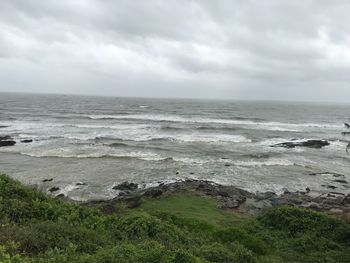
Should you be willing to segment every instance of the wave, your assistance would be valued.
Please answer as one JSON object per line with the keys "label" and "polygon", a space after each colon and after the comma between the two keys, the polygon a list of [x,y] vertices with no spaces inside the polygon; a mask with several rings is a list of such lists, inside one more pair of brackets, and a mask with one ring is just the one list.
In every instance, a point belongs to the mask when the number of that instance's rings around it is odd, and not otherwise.
{"label": "wave", "polygon": [[277,158],[273,158],[262,161],[251,160],[245,161],[234,161],[233,164],[237,166],[244,166],[248,167],[255,166],[253,167],[270,166],[293,166],[296,164],[286,159]]}
{"label": "wave", "polygon": [[182,117],[174,115],[163,115],[141,114],[134,114],[126,115],[120,114],[122,115],[91,115],[87,116],[91,119],[98,120],[110,119],[125,120],[152,121],[157,122],[170,122],[193,123],[208,123],[221,124],[240,125],[253,126],[254,129],[262,129],[266,130],[279,131],[300,132],[300,129],[311,128],[337,129],[341,129],[342,125],[325,124],[317,123],[294,123],[272,122],[268,122],[249,119],[219,119],[203,118],[195,117],[197,118]]}
{"label": "wave", "polygon": [[137,159],[149,161],[161,161],[166,159],[166,157],[163,157],[157,154],[151,153],[139,152],[117,153],[100,152],[86,153],[77,154],[68,150],[60,149],[48,149],[50,150],[32,151],[23,151],[18,153],[29,156],[34,157],[40,157],[38,158],[46,157],[69,158],[109,158],[132,159]]}
{"label": "wave", "polygon": [[246,136],[238,135],[212,134],[181,134],[179,135],[155,135],[151,138],[149,135],[145,136],[141,136],[132,138],[127,138],[105,137],[101,137],[95,138],[101,140],[115,140],[124,141],[145,142],[178,142],[193,143],[197,142],[216,143],[232,142],[233,143],[249,143],[253,141],[245,137]]}

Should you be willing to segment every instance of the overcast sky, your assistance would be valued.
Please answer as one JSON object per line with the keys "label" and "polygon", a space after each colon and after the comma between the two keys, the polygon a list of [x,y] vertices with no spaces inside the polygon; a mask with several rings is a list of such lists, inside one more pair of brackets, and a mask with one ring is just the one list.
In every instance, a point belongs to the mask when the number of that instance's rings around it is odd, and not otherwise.
{"label": "overcast sky", "polygon": [[15,92],[76,93],[120,96],[155,97],[184,97],[207,98],[350,101],[350,0],[217,0],[73,0],[0,0],[0,91]]}

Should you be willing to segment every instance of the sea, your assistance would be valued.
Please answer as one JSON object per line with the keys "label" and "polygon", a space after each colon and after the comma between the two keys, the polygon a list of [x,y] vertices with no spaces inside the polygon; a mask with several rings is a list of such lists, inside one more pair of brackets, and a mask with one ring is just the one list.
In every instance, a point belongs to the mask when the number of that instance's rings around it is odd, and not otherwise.
{"label": "sea", "polygon": [[[350,119],[350,104],[262,101],[211,100],[140,98],[103,97],[66,95],[24,94],[0,93],[0,136],[10,135],[17,142],[15,146],[0,147],[0,171],[19,180],[49,193],[49,189],[54,186],[60,189],[51,194],[63,194],[77,201],[113,198],[120,193],[112,187],[125,181],[137,183],[141,189],[159,184],[189,179],[207,180],[226,185],[233,185],[254,193],[272,191],[278,194],[288,191],[304,191],[309,188],[311,194],[320,195],[335,192],[346,194],[350,193],[350,159],[345,150],[349,138],[340,134],[345,130],[344,123]],[[277,143],[308,140],[321,139],[330,141],[330,145],[319,149],[300,147],[293,148],[271,147]],[[34,140],[29,143],[20,142],[24,140]]]}

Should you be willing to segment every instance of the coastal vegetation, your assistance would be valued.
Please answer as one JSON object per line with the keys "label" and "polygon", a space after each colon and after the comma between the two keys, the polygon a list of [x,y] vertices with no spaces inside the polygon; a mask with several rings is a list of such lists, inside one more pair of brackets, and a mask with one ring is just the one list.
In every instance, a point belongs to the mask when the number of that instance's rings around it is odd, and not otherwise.
{"label": "coastal vegetation", "polygon": [[193,193],[182,193],[160,198],[143,198],[139,207],[132,209],[120,204],[109,212],[93,207],[60,200],[28,187],[4,175],[0,175],[0,263],[21,262],[79,262],[83,263],[96,262],[106,263],[121,262],[175,262],[179,263],[194,262],[344,262],[350,262],[350,225],[349,221],[306,209],[284,206],[271,209],[256,217],[238,214],[218,208],[216,200]]}

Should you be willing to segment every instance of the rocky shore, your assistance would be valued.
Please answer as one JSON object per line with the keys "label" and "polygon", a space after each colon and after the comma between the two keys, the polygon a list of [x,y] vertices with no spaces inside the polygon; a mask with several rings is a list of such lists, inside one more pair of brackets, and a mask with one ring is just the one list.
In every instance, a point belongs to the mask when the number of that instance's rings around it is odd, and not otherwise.
{"label": "rocky shore", "polygon": [[114,187],[120,191],[119,195],[113,199],[109,200],[101,200],[89,201],[82,204],[97,207],[108,213],[115,212],[120,204],[124,204],[129,208],[133,208],[138,207],[141,203],[143,198],[163,198],[175,194],[189,193],[211,197],[217,200],[219,207],[223,209],[235,211],[239,213],[253,215],[258,215],[262,212],[270,208],[285,205],[308,208],[319,211],[328,212],[334,214],[346,214],[350,213],[350,194],[346,195],[334,192],[316,197],[312,197],[307,193],[311,190],[307,189],[303,192],[286,192],[281,195],[277,195],[273,192],[269,192],[258,194],[254,194],[238,188],[234,186],[228,186],[222,185],[209,181],[189,179],[182,181],[166,184],[161,184],[155,187],[144,189],[137,188],[137,184],[126,182]]}

